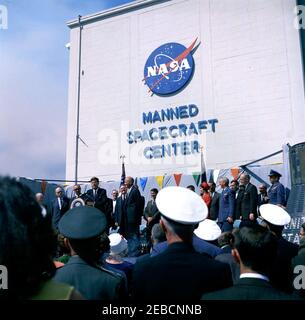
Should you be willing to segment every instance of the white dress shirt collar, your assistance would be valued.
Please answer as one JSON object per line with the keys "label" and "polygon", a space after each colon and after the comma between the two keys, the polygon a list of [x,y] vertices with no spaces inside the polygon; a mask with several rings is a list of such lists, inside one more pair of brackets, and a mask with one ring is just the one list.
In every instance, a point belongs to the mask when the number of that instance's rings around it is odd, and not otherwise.
{"label": "white dress shirt collar", "polygon": [[270,281],[269,278],[261,274],[257,273],[244,273],[240,275],[240,279],[247,278],[252,278],[264,280],[268,282]]}

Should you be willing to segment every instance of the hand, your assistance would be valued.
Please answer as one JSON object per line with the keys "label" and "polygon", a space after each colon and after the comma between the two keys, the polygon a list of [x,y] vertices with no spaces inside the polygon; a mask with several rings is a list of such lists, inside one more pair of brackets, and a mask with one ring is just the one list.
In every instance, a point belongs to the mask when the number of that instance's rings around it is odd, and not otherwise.
{"label": "hand", "polygon": [[250,213],[249,216],[250,221],[251,220],[255,220],[255,217],[253,213]]}
{"label": "hand", "polygon": [[230,217],[228,217],[227,220],[228,223],[232,224],[233,223],[233,219]]}

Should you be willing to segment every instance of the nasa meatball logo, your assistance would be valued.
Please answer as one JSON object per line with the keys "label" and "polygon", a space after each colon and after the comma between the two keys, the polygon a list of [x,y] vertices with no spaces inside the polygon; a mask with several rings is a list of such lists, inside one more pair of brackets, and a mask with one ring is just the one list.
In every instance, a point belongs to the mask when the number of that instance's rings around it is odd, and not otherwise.
{"label": "nasa meatball logo", "polygon": [[176,93],[185,87],[191,79],[194,69],[194,60],[192,54],[197,38],[188,48],[178,43],[167,43],[159,47],[151,53],[145,65],[144,72],[144,82],[149,88],[148,92],[157,94],[158,95],[168,95]]}

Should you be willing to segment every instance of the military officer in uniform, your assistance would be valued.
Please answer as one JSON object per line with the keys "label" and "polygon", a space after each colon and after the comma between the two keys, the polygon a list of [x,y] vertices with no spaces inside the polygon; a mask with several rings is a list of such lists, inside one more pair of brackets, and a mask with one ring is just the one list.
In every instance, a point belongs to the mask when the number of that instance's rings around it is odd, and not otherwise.
{"label": "military officer in uniform", "polygon": [[281,175],[281,174],[274,170],[270,170],[269,177],[271,184],[272,184],[268,191],[268,193],[269,203],[272,204],[280,206],[285,207],[286,203],[285,196],[285,187],[279,182]]}
{"label": "military officer in uniform", "polygon": [[126,293],[125,284],[123,278],[117,274],[102,268],[98,263],[101,253],[101,235],[105,233],[107,222],[105,216],[101,214],[99,210],[95,208],[86,206],[80,206],[69,210],[59,222],[59,232],[65,236],[65,244],[70,250],[71,257],[66,265],[58,269],[55,275],[54,280],[72,285],[88,300],[97,300],[112,301],[124,298]]}
{"label": "military officer in uniform", "polygon": [[298,254],[298,247],[297,245],[286,240],[282,237],[282,233],[285,225],[289,224],[291,219],[290,215],[281,207],[276,205],[270,204],[265,204],[260,206],[259,211],[260,209],[261,216],[269,229],[276,235],[278,239],[278,243],[277,254],[270,276],[270,281],[273,286],[279,290],[284,291],[288,293],[292,293],[293,289],[292,283],[293,281],[292,258]]}
{"label": "military officer in uniform", "polygon": [[186,188],[178,187],[168,187],[161,190],[156,197],[156,203],[161,215],[160,224],[166,235],[168,246],[165,251],[154,257],[136,263],[133,275],[133,287],[132,296],[135,301],[188,301],[199,300],[202,293],[227,287],[232,284],[230,269],[228,265],[215,261],[204,254],[196,253],[192,245],[193,233],[195,225],[204,220],[208,214],[208,209],[201,197],[194,192]]}

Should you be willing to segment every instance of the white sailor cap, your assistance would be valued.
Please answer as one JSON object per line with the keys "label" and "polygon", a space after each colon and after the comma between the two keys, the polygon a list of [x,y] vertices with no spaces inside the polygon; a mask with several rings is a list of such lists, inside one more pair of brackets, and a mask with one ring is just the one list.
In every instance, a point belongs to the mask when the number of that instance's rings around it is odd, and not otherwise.
{"label": "white sailor cap", "polygon": [[289,214],[281,207],[276,205],[270,204],[264,204],[259,207],[259,209],[260,213],[263,219],[270,223],[274,225],[281,226],[287,225],[290,222],[291,218]]}
{"label": "white sailor cap", "polygon": [[113,254],[119,254],[126,250],[128,246],[127,241],[125,238],[118,233],[113,233],[109,235],[110,245],[110,252]]}
{"label": "white sailor cap", "polygon": [[215,221],[208,219],[206,219],[200,223],[198,228],[194,231],[195,235],[200,238],[207,241],[213,241],[217,239],[218,239],[221,234],[221,230],[220,228]]}
{"label": "white sailor cap", "polygon": [[198,223],[202,221],[207,217],[208,213],[208,209],[201,197],[194,192],[186,188],[173,186],[171,186],[163,189],[159,192],[156,198],[156,204],[158,208],[162,215],[176,222],[183,224],[194,224]]}

